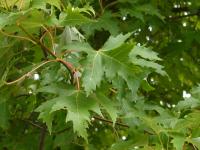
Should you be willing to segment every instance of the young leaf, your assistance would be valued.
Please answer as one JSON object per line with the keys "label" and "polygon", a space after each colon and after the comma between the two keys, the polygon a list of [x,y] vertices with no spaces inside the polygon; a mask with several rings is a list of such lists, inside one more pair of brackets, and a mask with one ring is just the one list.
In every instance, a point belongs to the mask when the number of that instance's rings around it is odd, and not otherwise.
{"label": "young leaf", "polygon": [[83,83],[83,87],[85,87],[85,91],[89,94],[91,91],[96,89],[96,86],[100,85],[100,83],[102,79],[104,73],[103,70],[102,62],[102,58],[99,52],[98,51],[93,53],[89,55],[88,54],[87,61],[87,66],[84,71],[83,73],[83,77],[82,79]]}

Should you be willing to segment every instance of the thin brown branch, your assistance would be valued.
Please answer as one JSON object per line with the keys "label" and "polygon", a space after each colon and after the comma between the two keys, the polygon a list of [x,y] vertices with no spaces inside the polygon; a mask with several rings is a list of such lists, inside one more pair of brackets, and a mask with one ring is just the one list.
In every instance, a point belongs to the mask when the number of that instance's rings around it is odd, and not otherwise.
{"label": "thin brown branch", "polygon": [[31,39],[27,37],[19,36],[8,33],[7,33],[2,30],[0,30],[0,33],[6,36],[15,38],[19,38],[20,39],[29,41],[33,43],[34,44],[36,44],[36,42]]}
{"label": "thin brown branch", "polygon": [[43,127],[41,130],[39,144],[39,150],[44,150],[45,143],[46,131],[46,127]]}
{"label": "thin brown branch", "polygon": [[53,49],[54,49],[54,40],[52,35],[50,31],[43,25],[42,24],[42,28],[48,33],[51,40],[51,44]]}
{"label": "thin brown branch", "polygon": [[75,71],[75,69],[72,64],[63,60],[64,59],[57,58],[57,61],[63,64],[68,70],[70,74],[71,78],[71,83],[73,84],[74,75]]}
{"label": "thin brown branch", "polygon": [[167,20],[173,20],[185,18],[195,16],[200,16],[200,11],[199,11],[192,13],[188,13],[187,15],[175,16],[170,17],[166,17]]}
{"label": "thin brown branch", "polygon": [[26,122],[35,127],[41,129],[43,129],[43,127],[29,120],[20,119],[25,122]]}
{"label": "thin brown branch", "polygon": [[[19,119],[31,125],[36,128],[43,130],[46,130],[44,131],[48,133],[49,132],[46,128],[45,126],[42,126],[30,120],[23,119]],[[67,127],[58,131],[52,131],[52,133],[53,135],[57,135],[62,133],[70,129],[70,127]]]}
{"label": "thin brown branch", "polygon": [[114,1],[110,3],[104,7],[104,10],[117,4],[118,3],[120,2],[118,1]]}
{"label": "thin brown branch", "polygon": [[57,135],[62,133],[70,129],[70,127],[66,127],[68,128],[65,128],[61,130],[53,132],[52,133],[52,134]]}
{"label": "thin brown branch", "polygon": [[51,62],[55,62],[58,60],[49,60],[47,61],[46,61],[34,68],[30,71],[25,74],[19,78],[13,81],[9,82],[5,81],[6,86],[7,85],[11,85],[19,82],[25,79],[26,78],[31,76],[31,74],[44,65]]}
{"label": "thin brown branch", "polygon": [[43,42],[35,38],[30,34],[18,23],[17,25],[18,25],[20,29],[26,33],[28,37],[37,43],[42,49],[48,53],[53,57],[57,60],[56,61],[60,62],[61,63],[69,70],[71,77],[71,83],[73,83],[73,75],[75,70],[72,64],[61,59],[56,56],[57,55],[53,53],[53,51],[44,45]]}
{"label": "thin brown branch", "polygon": [[52,56],[52,57],[57,58],[57,56],[52,52],[54,51],[52,51],[47,47],[40,41],[37,41],[38,45],[40,45],[41,48]]}
{"label": "thin brown branch", "polygon": [[29,38],[37,43],[37,39],[27,32],[20,24],[21,23],[17,23],[17,25]]}
{"label": "thin brown branch", "polygon": [[41,48],[46,51],[52,56],[55,58],[57,58],[57,56],[47,47],[42,43],[43,42],[39,40],[34,37],[30,34],[18,23],[19,24],[17,24],[20,29],[32,40],[34,41],[39,45],[40,45]]}
{"label": "thin brown branch", "polygon": [[103,14],[104,11],[103,4],[102,0],[98,0],[99,2],[99,4],[101,12],[100,14]]}
{"label": "thin brown branch", "polygon": [[[113,121],[105,119],[106,118],[102,118],[98,116],[93,116],[93,119],[94,117],[97,121],[98,120],[111,124],[113,124]],[[130,128],[130,126],[119,122],[115,122],[115,125],[122,126],[120,127]],[[146,133],[150,135],[154,135],[155,134],[148,131],[149,130],[144,130],[144,133]]]}
{"label": "thin brown branch", "polygon": [[[97,116],[93,116],[93,119],[94,117],[97,121],[98,120],[108,123],[113,124],[113,121],[102,118]],[[122,127],[129,128],[129,126],[125,124],[119,122],[115,122],[115,124]]]}
{"label": "thin brown branch", "polygon": [[[49,59],[46,57],[48,57],[48,53],[43,49],[42,50],[46,61],[47,60]],[[47,32],[46,31],[41,35],[40,40],[40,42],[43,43],[43,39],[45,36]]]}

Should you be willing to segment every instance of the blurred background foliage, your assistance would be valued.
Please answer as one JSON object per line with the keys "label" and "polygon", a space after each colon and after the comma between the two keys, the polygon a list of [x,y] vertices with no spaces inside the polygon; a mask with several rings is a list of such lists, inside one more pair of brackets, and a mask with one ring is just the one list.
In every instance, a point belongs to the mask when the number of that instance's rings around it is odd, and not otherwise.
{"label": "blurred background foliage", "polygon": [[[0,0],[0,7],[0,116],[0,150],[54,150],[71,150],[75,149],[96,150],[130,150],[134,149],[153,150],[195,150],[200,149],[200,106],[200,30],[200,0],[170,0],[166,1],[156,0]],[[70,84],[66,87],[65,83],[69,83],[70,75],[66,73],[65,68],[57,63],[50,63],[31,74],[24,77],[24,80],[12,85],[6,85],[4,81],[12,81],[31,70],[47,58],[52,58],[42,51],[40,45],[35,44],[34,37],[41,37],[47,28],[55,37],[44,37],[43,42],[54,51],[58,53],[77,67],[85,63],[83,59],[85,54],[72,53],[69,57],[62,53],[66,45],[84,41],[88,42],[95,50],[100,49],[111,35],[116,36],[121,33],[125,34],[129,32],[134,32],[129,39],[129,43],[133,43],[139,47],[143,46],[148,47],[157,53],[162,60],[159,64],[163,66],[167,75],[163,76],[153,71],[145,77],[136,93],[132,94],[123,87],[118,92],[123,92],[116,95],[115,90],[108,82],[103,81],[96,91],[101,90],[109,95],[109,99],[118,99],[115,105],[119,108],[118,117],[115,127],[112,126],[112,121],[92,116],[88,131],[88,143],[74,133],[71,123],[65,124],[65,120],[66,112],[62,111],[54,113],[53,128],[51,135],[47,130],[46,126],[41,120],[37,120],[38,114],[34,111],[41,103],[54,97],[55,92],[60,93],[64,90],[73,89]],[[56,83],[56,87],[41,90],[44,86]],[[105,112],[102,113],[109,118]],[[107,92],[106,89],[112,89]],[[29,35],[28,41],[26,36]]]}

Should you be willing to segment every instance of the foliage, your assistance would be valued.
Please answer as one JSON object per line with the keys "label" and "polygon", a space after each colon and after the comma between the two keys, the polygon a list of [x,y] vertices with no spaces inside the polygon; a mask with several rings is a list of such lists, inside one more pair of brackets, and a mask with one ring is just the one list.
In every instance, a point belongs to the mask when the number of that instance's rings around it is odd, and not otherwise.
{"label": "foliage", "polygon": [[0,150],[7,150],[36,150],[71,150],[75,149],[98,150],[128,150],[132,149],[151,150],[183,150],[200,149],[200,83],[200,54],[199,50],[200,46],[200,23],[199,16],[200,2],[196,0],[187,1],[127,0],[90,0],[86,1],[80,0],[73,1],[69,0],[1,0],[0,5],[0,116]]}

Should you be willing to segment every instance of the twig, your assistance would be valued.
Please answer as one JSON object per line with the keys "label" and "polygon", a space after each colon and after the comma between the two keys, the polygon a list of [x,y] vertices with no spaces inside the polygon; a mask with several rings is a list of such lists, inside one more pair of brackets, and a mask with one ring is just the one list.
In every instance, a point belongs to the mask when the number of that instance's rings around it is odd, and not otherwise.
{"label": "twig", "polygon": [[39,144],[39,150],[43,150],[44,148],[45,140],[46,132],[46,128],[45,127],[41,129],[40,139]]}
{"label": "twig", "polygon": [[31,39],[30,39],[27,37],[19,36],[10,34],[5,32],[0,29],[0,33],[1,33],[6,36],[11,37],[17,38],[30,41],[31,42],[34,44],[36,44],[36,42]]}
{"label": "twig", "polygon": [[101,9],[101,14],[103,14],[104,10],[102,2],[102,0],[97,0],[99,1],[100,11]]}
{"label": "twig", "polygon": [[192,13],[188,13],[187,15],[175,16],[171,17],[167,17],[165,18],[169,20],[180,19],[193,16],[200,16],[200,11],[199,11]]}
{"label": "twig", "polygon": [[118,1],[114,1],[110,3],[104,7],[104,11],[105,9],[117,4],[118,3],[120,2]]}
{"label": "twig", "polygon": [[[97,116],[94,116],[92,117],[98,120],[112,124],[113,124],[113,121],[102,118]],[[118,122],[117,122],[114,124],[127,128],[129,128],[129,126],[125,124]]]}
{"label": "twig", "polygon": [[37,39],[30,34],[21,26],[19,22],[17,22],[17,26],[26,34],[29,38],[37,43]]}
{"label": "twig", "polygon": [[[37,128],[42,129],[43,129],[43,127],[29,120],[19,119],[21,120],[28,123]],[[47,131],[47,130],[46,129],[46,131]]]}
{"label": "twig", "polygon": [[[38,124],[31,121],[31,120],[19,119],[21,120],[28,123],[34,127],[39,128],[37,129],[46,130],[44,131],[48,133],[49,132],[46,128],[46,127],[39,125]],[[57,135],[62,133],[70,129],[70,127],[67,127],[58,131],[52,131],[53,136],[54,135]]]}
{"label": "twig", "polygon": [[59,131],[53,132],[51,133],[57,135],[62,133],[70,129],[70,127],[66,127],[68,128],[65,128]]}
{"label": "twig", "polygon": [[74,75],[75,71],[75,69],[72,64],[63,60],[64,59],[57,58],[57,61],[63,64],[68,70],[70,74],[71,78],[71,83],[73,84]]}
{"label": "twig", "polygon": [[75,70],[72,65],[72,64],[61,59],[56,56],[56,54],[52,53],[54,52],[50,50],[52,49],[50,49],[43,44],[42,41],[39,40],[35,38],[31,35],[18,23],[17,25],[18,25],[20,29],[26,33],[28,37],[34,41],[39,45],[40,45],[41,48],[48,53],[53,57],[59,62],[63,64],[68,70],[70,72],[71,78],[71,82],[73,85],[73,75]]}
{"label": "twig", "polygon": [[[46,61],[47,60],[49,59],[46,57],[48,57],[48,53],[43,49],[42,50]],[[46,31],[41,35],[40,40],[40,42],[43,43],[43,39],[45,36],[47,32]]]}
{"label": "twig", "polygon": [[50,31],[43,25],[42,24],[43,29],[49,34],[51,41],[52,47],[54,50],[54,40],[52,35]]}
{"label": "twig", "polygon": [[39,40],[34,37],[30,34],[18,23],[19,24],[17,24],[22,31],[27,34],[27,35],[30,39],[34,41],[39,45],[40,45],[42,49],[46,51],[52,56],[55,58],[57,58],[57,56],[47,47],[42,43],[43,42]]}
{"label": "twig", "polygon": [[51,62],[55,62],[58,60],[49,60],[47,61],[46,61],[36,67],[30,71],[19,78],[13,81],[9,82],[5,81],[6,86],[7,85],[11,85],[19,82],[23,80],[27,77],[30,77],[31,74],[38,69],[44,65]]}

